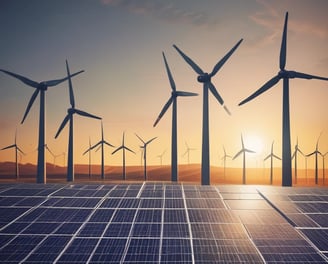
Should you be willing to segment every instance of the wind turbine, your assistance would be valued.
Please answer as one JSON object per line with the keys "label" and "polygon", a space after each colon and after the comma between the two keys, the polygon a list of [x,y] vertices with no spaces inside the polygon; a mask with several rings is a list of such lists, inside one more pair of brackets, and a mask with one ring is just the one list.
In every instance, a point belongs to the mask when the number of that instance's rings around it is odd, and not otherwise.
{"label": "wind turbine", "polygon": [[84,71],[80,71],[64,78],[63,79],[53,80],[48,81],[36,82],[20,75],[4,70],[0,69],[0,71],[9,75],[23,82],[23,83],[36,89],[31,98],[29,102],[23,118],[21,123],[23,123],[29,112],[36,98],[40,94],[40,103],[39,124],[39,128],[38,151],[37,174],[37,183],[46,183],[46,177],[45,154],[45,93],[49,87],[55,86],[67,80],[67,79],[83,72]]}
{"label": "wind turbine", "polygon": [[279,160],[280,160],[282,159],[273,153],[273,149],[274,141],[273,141],[271,146],[271,150],[270,154],[263,160],[265,161],[270,158],[270,182],[271,186],[273,182],[273,158],[275,158]]}
{"label": "wind turbine", "polygon": [[223,145],[224,157],[223,155],[222,159],[224,163],[224,178],[225,180],[226,172],[226,159],[229,158],[233,158],[231,156],[226,154],[226,151],[224,146]]}
{"label": "wind turbine", "polygon": [[190,148],[187,143],[186,141],[185,143],[186,147],[186,151],[185,151],[182,156],[183,158],[186,154],[187,155],[188,163],[189,165],[190,163],[190,151],[195,150],[197,149],[193,148]]}
{"label": "wind turbine", "polygon": [[1,149],[2,150],[4,150],[14,148],[15,150],[15,175],[16,179],[19,179],[19,171],[18,158],[18,154],[20,153],[24,155],[26,154],[18,147],[17,142],[17,131],[16,129],[15,136],[14,144],[8,146]]}
{"label": "wind turbine", "polygon": [[254,153],[256,152],[245,148],[243,138],[241,134],[242,149],[234,156],[232,160],[236,159],[240,154],[243,154],[243,184],[246,184],[246,152],[250,153]]}
{"label": "wind turbine", "polygon": [[112,155],[116,153],[118,151],[122,149],[123,155],[123,180],[126,180],[126,176],[125,163],[125,150],[129,151],[135,154],[135,152],[127,147],[125,146],[124,141],[124,132],[123,134],[122,145],[116,149],[116,150],[112,152]]}
{"label": "wind turbine", "polygon": [[172,89],[171,96],[161,111],[153,126],[155,127],[162,117],[166,112],[172,103],[172,125],[171,146],[171,180],[174,182],[178,181],[178,177],[177,144],[177,97],[182,96],[196,96],[199,94],[189,92],[179,91],[176,90],[176,86],[168,65],[164,52],[162,53],[166,69],[170,83],[171,89]]}
{"label": "wind turbine", "polygon": [[192,68],[198,75],[197,80],[198,82],[203,83],[203,114],[202,137],[202,154],[201,177],[201,181],[202,185],[210,185],[210,164],[209,133],[209,113],[208,96],[209,90],[223,107],[229,115],[230,112],[224,103],[222,98],[211,81],[211,78],[215,76],[215,75],[238,47],[242,41],[242,38],[219,62],[215,65],[211,73],[206,73],[192,60],[185,54],[175,45],[173,46],[183,58]]}
{"label": "wind turbine", "polygon": [[321,133],[318,138],[316,145],[316,147],[315,151],[305,156],[309,157],[313,155],[315,155],[315,184],[318,184],[318,155],[322,155],[322,153],[318,150],[318,146],[319,140],[321,136],[322,133]]}
{"label": "wind turbine", "polygon": [[101,121],[101,136],[102,136],[100,141],[85,151],[83,154],[84,155],[88,152],[100,145],[101,149],[101,177],[102,179],[106,178],[104,176],[104,145],[106,145],[112,147],[116,147],[112,145],[111,144],[104,140],[103,124]]}
{"label": "wind turbine", "polygon": [[165,149],[161,154],[157,156],[160,160],[160,164],[162,167],[162,160],[164,155],[166,151]]}
{"label": "wind turbine", "polygon": [[323,165],[323,184],[325,184],[325,157],[328,153],[327,151],[325,154],[321,154],[323,159],[322,163]]}
{"label": "wind turbine", "polygon": [[275,76],[267,82],[259,89],[243,101],[238,104],[242,105],[253,99],[268,90],[276,84],[282,79],[283,81],[283,106],[282,113],[283,111],[282,130],[282,186],[292,186],[292,177],[291,154],[290,127],[289,99],[289,79],[297,78],[306,79],[313,79],[328,80],[327,78],[316,76],[294,71],[285,70],[286,58],[287,34],[287,30],[288,12],[286,12],[284,27],[281,46],[280,53],[280,70],[276,76]]}
{"label": "wind turbine", "polygon": [[294,165],[295,174],[294,172],[295,178],[295,183],[297,183],[297,155],[298,151],[303,157],[304,155],[304,153],[299,149],[298,144],[298,137],[297,140],[295,147],[295,150],[292,156],[292,159],[295,158]]}
{"label": "wind turbine", "polygon": [[67,174],[67,181],[69,182],[74,181],[74,170],[73,143],[74,145],[73,136],[73,115],[76,114],[87,117],[97,119],[101,119],[100,117],[93,115],[81,110],[75,108],[75,102],[73,88],[71,79],[70,74],[70,72],[67,60],[66,61],[66,66],[68,78],[69,86],[69,95],[71,108],[67,109],[67,114],[63,121],[62,122],[55,136],[55,138],[57,138],[61,132],[68,122],[69,122],[69,132],[68,153]]}
{"label": "wind turbine", "polygon": [[146,182],[147,178],[147,148],[148,144],[149,144],[158,137],[155,137],[151,139],[146,142],[140,137],[136,134],[135,134],[143,144],[143,145],[139,147],[143,150],[144,167],[144,179]]}
{"label": "wind turbine", "polygon": [[46,143],[45,147],[46,149],[50,154],[53,158],[54,162],[53,160],[53,167],[55,167],[55,160],[56,156],[55,155],[50,149]]}

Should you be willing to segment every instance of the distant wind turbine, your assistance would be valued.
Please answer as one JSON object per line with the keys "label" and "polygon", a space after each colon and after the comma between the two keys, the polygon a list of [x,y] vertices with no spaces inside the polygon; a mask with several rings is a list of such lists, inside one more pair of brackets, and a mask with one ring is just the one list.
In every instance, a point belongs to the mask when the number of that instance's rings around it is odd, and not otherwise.
{"label": "distant wind turbine", "polygon": [[53,167],[55,167],[55,158],[56,156],[55,155],[50,149],[46,143],[45,147],[46,149],[50,154],[53,158]]}
{"label": "distant wind turbine", "polygon": [[246,184],[246,152],[250,153],[254,153],[256,152],[245,148],[243,138],[241,134],[242,149],[234,156],[232,160],[236,159],[239,155],[243,154],[243,184]]}
{"label": "distant wind turbine", "polygon": [[164,52],[162,52],[166,69],[170,83],[171,89],[172,89],[171,96],[161,111],[153,126],[155,127],[162,117],[166,112],[172,103],[172,125],[171,146],[171,180],[174,182],[178,181],[178,175],[177,142],[177,97],[182,96],[196,96],[199,94],[189,92],[179,91],[176,90],[176,86],[168,65]]}
{"label": "distant wind turbine", "polygon": [[295,183],[297,183],[297,154],[300,153],[303,157],[304,155],[304,153],[299,149],[298,144],[298,137],[297,140],[295,147],[295,150],[292,156],[292,159],[295,158],[294,163],[294,170]]}
{"label": "distant wind turbine", "polygon": [[322,163],[323,165],[323,184],[325,184],[325,157],[328,153],[327,151],[325,154],[321,154],[323,159]]}
{"label": "distant wind turbine", "polygon": [[282,130],[282,186],[292,186],[292,177],[291,154],[290,127],[289,97],[289,79],[297,78],[306,79],[311,79],[328,80],[328,78],[320,77],[294,71],[290,71],[285,69],[286,59],[287,34],[287,30],[288,12],[286,12],[284,27],[281,46],[280,53],[280,70],[277,75],[264,84],[263,86],[243,101],[238,104],[242,105],[255,98],[268,90],[276,84],[282,79],[283,81],[283,106],[282,113],[283,111]]}
{"label": "distant wind turbine", "polygon": [[185,142],[186,148],[186,150],[182,155],[183,158],[186,154],[187,156],[188,164],[190,164],[190,151],[197,150],[194,148],[190,148],[188,144],[186,143],[188,142]]}
{"label": "distant wind turbine", "polygon": [[9,75],[23,82],[23,83],[36,89],[31,98],[29,102],[23,118],[21,123],[23,123],[29,112],[35,100],[40,92],[40,103],[39,128],[38,151],[37,176],[37,183],[46,183],[46,177],[45,154],[45,93],[49,87],[55,86],[67,80],[67,79],[83,72],[84,71],[80,71],[62,79],[46,81],[36,82],[20,75],[4,70],[0,69],[0,71]]}
{"label": "distant wind turbine", "polygon": [[162,161],[163,157],[166,152],[166,150],[165,150],[159,155],[156,156],[160,159],[160,164],[162,167]]}
{"label": "distant wind turbine", "polygon": [[112,152],[112,155],[119,151],[120,150],[122,150],[123,156],[123,176],[122,174],[123,180],[126,180],[126,176],[125,159],[125,150],[129,151],[135,154],[135,152],[127,147],[125,146],[124,141],[124,132],[123,134],[122,145],[116,149],[116,150]]}
{"label": "distant wind turbine", "polygon": [[317,139],[316,147],[315,151],[305,156],[309,157],[313,155],[315,155],[315,184],[318,184],[318,155],[322,155],[322,153],[318,150],[318,146],[319,140],[321,136],[322,132]]}
{"label": "distant wind turbine", "polygon": [[229,155],[227,155],[226,151],[224,146],[223,145],[224,156],[222,158],[224,165],[224,180],[226,176],[226,159],[229,158],[233,158]]}
{"label": "distant wind turbine", "polygon": [[143,145],[139,147],[143,150],[144,169],[144,179],[146,182],[147,178],[147,148],[148,144],[149,144],[158,137],[155,137],[151,139],[146,142],[140,137],[136,134],[135,134],[143,144]]}
{"label": "distant wind turbine", "polygon": [[71,79],[70,74],[70,72],[67,60],[66,61],[66,66],[68,78],[69,86],[69,95],[71,108],[67,109],[67,114],[63,121],[62,122],[55,136],[55,138],[57,138],[61,132],[68,122],[69,122],[69,131],[68,152],[67,174],[67,181],[69,182],[74,181],[74,156],[73,147],[74,143],[73,136],[73,115],[76,114],[87,117],[97,119],[101,119],[100,117],[93,115],[81,110],[75,108],[75,102],[73,88]]}
{"label": "distant wind turbine", "polygon": [[101,178],[103,179],[105,178],[104,169],[104,145],[106,145],[112,147],[116,147],[112,145],[111,144],[104,140],[103,124],[101,121],[101,140],[97,143],[85,151],[83,154],[84,155],[88,152],[97,147],[98,146],[102,147],[101,148]]}
{"label": "distant wind turbine", "polygon": [[201,185],[210,185],[210,168],[209,129],[209,113],[208,96],[209,90],[223,107],[229,115],[230,113],[224,102],[222,98],[211,81],[211,78],[216,75],[216,74],[238,47],[242,41],[242,38],[219,62],[215,65],[211,73],[206,73],[192,60],[185,54],[175,45],[173,46],[183,58],[192,68],[199,76],[197,77],[197,81],[203,84],[203,116],[202,139],[202,153],[201,176]]}
{"label": "distant wind turbine", "polygon": [[14,144],[8,146],[1,149],[2,150],[4,150],[14,148],[15,150],[15,175],[16,179],[19,179],[19,171],[18,156],[20,153],[24,155],[26,154],[18,147],[17,142],[17,131],[16,129],[15,136]]}
{"label": "distant wind turbine", "polygon": [[270,158],[270,182],[271,186],[273,182],[273,158],[275,158],[279,160],[280,160],[282,159],[273,153],[273,149],[274,141],[273,141],[271,146],[271,150],[270,154],[263,160],[265,161]]}

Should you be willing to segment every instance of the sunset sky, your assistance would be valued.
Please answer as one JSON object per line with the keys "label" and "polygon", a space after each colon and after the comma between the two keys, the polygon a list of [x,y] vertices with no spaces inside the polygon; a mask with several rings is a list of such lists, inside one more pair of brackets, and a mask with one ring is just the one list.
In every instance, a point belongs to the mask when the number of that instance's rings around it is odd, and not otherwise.
{"label": "sunset sky", "polygon": [[[71,72],[86,71],[73,79],[76,107],[103,118],[105,139],[117,147],[121,145],[123,131],[125,131],[126,145],[137,154],[127,153],[126,159],[127,165],[140,165],[140,142],[135,133],[145,140],[158,137],[147,149],[148,163],[154,165],[159,164],[159,156],[164,150],[163,164],[170,164],[171,134],[171,108],[154,129],[152,125],[171,94],[170,86],[165,69],[162,55],[164,51],[178,90],[200,93],[198,97],[178,98],[178,163],[187,163],[187,156],[181,157],[186,150],[185,141],[195,151],[190,152],[190,162],[197,163],[201,162],[202,85],[196,81],[197,76],[171,45],[176,45],[189,56],[206,72],[211,72],[214,66],[241,38],[245,39],[236,51],[212,80],[233,115],[228,115],[210,93],[210,145],[211,165],[222,166],[223,144],[228,155],[235,155],[241,148],[240,134],[243,134],[246,147],[258,152],[247,156],[248,166],[262,166],[264,157],[269,154],[272,141],[275,141],[274,152],[281,157],[282,95],[282,82],[251,102],[239,107],[238,104],[279,72],[279,55],[285,12],[289,11],[286,69],[328,77],[328,1],[324,0],[223,0],[190,1],[160,0],[58,0],[54,1],[34,0],[1,0],[0,5],[0,68],[40,81],[66,77],[65,59],[69,62]],[[298,136],[300,150],[306,153],[313,152],[318,137],[322,131],[318,149],[324,153],[328,151],[328,82],[315,80],[290,80],[290,103],[292,152]],[[7,75],[0,73],[0,127],[1,131],[0,148],[13,144],[16,128],[18,145],[26,154],[20,162],[36,164],[39,114],[39,99],[36,100],[24,124],[20,123],[34,89]],[[50,88],[46,93],[46,143],[55,154],[67,152],[68,136],[68,126],[64,129],[58,138],[54,137],[69,108],[68,82]],[[89,136],[93,145],[101,139],[101,122],[96,120],[75,116],[75,163],[88,163],[88,157],[81,154],[88,148]],[[114,149],[106,148],[106,165],[121,165],[122,153],[110,154]],[[0,161],[14,161],[14,150],[0,151]],[[227,167],[241,166],[243,160],[239,158],[234,161],[228,160]],[[93,153],[93,163],[100,164],[100,152]],[[47,153],[47,162],[53,162],[53,158]],[[55,162],[64,166],[62,157]],[[310,158],[308,166],[314,165],[314,159]],[[305,164],[300,160],[301,167]]]}

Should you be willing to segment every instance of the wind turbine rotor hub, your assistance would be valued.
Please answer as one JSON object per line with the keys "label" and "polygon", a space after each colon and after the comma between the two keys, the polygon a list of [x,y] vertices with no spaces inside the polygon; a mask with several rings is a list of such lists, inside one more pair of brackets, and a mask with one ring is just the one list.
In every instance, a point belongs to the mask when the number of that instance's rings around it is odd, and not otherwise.
{"label": "wind turbine rotor hub", "polygon": [[69,108],[67,111],[69,115],[70,115],[74,114],[75,110],[74,108]]}
{"label": "wind turbine rotor hub", "polygon": [[290,72],[285,70],[281,70],[280,72],[279,70],[278,76],[281,78],[294,78],[289,74]]}
{"label": "wind turbine rotor hub", "polygon": [[206,83],[211,81],[211,77],[208,73],[204,73],[206,74],[200,75],[197,77],[197,81],[201,83]]}
{"label": "wind turbine rotor hub", "polygon": [[38,87],[39,90],[44,90],[45,92],[48,88],[48,86],[43,82],[41,82]]}

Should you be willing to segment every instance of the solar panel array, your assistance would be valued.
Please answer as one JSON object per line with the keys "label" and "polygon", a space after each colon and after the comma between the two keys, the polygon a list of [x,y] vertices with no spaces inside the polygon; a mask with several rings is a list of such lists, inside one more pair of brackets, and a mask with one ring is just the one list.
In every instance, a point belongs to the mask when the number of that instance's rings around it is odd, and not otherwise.
{"label": "solar panel array", "polygon": [[92,184],[49,184],[45,185],[29,184],[0,184],[0,263],[173,263],[325,263],[328,258],[327,189],[313,189],[243,186],[207,186],[161,183],[142,183],[138,184],[114,184],[110,185]]}

